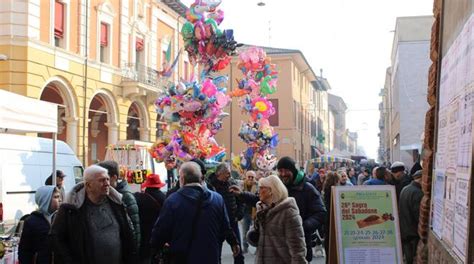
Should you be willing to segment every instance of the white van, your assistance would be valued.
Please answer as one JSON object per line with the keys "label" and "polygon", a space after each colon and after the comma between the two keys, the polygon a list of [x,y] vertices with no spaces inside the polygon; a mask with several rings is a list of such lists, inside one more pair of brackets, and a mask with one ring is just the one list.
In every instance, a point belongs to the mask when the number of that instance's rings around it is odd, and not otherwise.
{"label": "white van", "polygon": [[[15,223],[25,214],[31,213],[36,207],[34,196],[37,188],[44,185],[45,181],[52,173],[52,159],[53,161],[52,147],[53,141],[49,139],[0,133],[0,206],[3,210],[3,220],[6,225]],[[83,166],[70,147],[65,142],[57,140],[57,169],[65,172],[64,186],[67,193],[77,182],[82,180]]]}

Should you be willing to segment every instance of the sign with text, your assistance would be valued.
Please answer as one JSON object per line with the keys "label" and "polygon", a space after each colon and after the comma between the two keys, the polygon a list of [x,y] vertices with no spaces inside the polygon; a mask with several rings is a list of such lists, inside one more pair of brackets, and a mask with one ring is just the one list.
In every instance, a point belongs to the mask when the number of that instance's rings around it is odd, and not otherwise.
{"label": "sign with text", "polygon": [[[391,263],[403,263],[401,247],[398,213],[395,190],[393,186],[385,185],[387,186],[355,186],[345,187],[341,186],[333,187],[332,194],[331,227],[332,231],[331,240],[335,239],[330,250],[336,250],[337,254],[337,263],[355,264],[364,263],[382,264]],[[334,258],[331,263],[336,263]]]}

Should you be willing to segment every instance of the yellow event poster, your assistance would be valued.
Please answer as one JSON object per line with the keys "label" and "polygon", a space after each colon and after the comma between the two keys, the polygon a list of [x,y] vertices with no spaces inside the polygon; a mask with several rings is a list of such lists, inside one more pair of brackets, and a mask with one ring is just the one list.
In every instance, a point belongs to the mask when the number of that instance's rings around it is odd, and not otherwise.
{"label": "yellow event poster", "polygon": [[394,186],[385,185],[387,186],[367,186],[335,187],[333,191],[336,229],[337,253],[339,263],[355,264],[364,263],[378,264],[399,263],[403,262],[400,239],[398,212]]}

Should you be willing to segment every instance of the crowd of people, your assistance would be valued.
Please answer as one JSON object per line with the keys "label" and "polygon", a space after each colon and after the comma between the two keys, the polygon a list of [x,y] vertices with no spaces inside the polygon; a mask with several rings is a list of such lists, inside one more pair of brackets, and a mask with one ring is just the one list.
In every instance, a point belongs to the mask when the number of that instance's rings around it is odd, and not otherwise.
{"label": "crowd of people", "polygon": [[[372,168],[351,166],[334,169],[330,165],[306,172],[289,157],[282,157],[278,162],[274,171],[268,172],[248,170],[241,175],[233,170],[228,163],[219,163],[211,173],[202,161],[197,159],[179,164],[174,159],[166,160],[167,182],[162,182],[160,175],[150,174],[142,185],[142,191],[133,194],[126,180],[120,177],[118,164],[113,161],[106,161],[90,166],[84,170],[83,182],[77,183],[66,196],[63,185],[64,172],[57,171],[57,186],[51,186],[51,176],[45,184],[36,191],[35,199],[39,209],[25,217],[18,251],[20,263],[118,263],[221,263],[223,243],[228,243],[233,252],[234,264],[244,263],[245,254],[255,254],[255,263],[310,263],[313,258],[313,246],[324,243],[324,247],[328,253],[331,195],[332,186],[381,185],[391,184],[395,186],[399,207],[402,244],[406,262],[412,263],[419,237],[417,233],[419,206],[423,193],[421,189],[421,167],[417,162],[408,175],[404,163],[395,162],[388,168],[381,166]],[[167,183],[169,188],[166,194],[161,190]],[[250,245],[256,248],[254,252],[250,252]]]}

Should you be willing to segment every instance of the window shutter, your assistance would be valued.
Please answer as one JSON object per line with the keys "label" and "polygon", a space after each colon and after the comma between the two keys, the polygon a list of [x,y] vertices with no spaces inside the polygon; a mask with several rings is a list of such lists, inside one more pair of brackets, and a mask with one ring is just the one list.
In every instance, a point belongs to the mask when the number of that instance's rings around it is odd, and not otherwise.
{"label": "window shutter", "polygon": [[101,28],[100,45],[104,47],[107,47],[108,45],[108,25],[104,23],[101,23]]}
{"label": "window shutter", "polygon": [[144,49],[144,40],[141,38],[137,38],[136,41],[136,51],[143,51]]}
{"label": "window shutter", "polygon": [[55,37],[59,38],[63,38],[64,30],[64,4],[59,2],[55,2],[55,24],[54,31]]}

